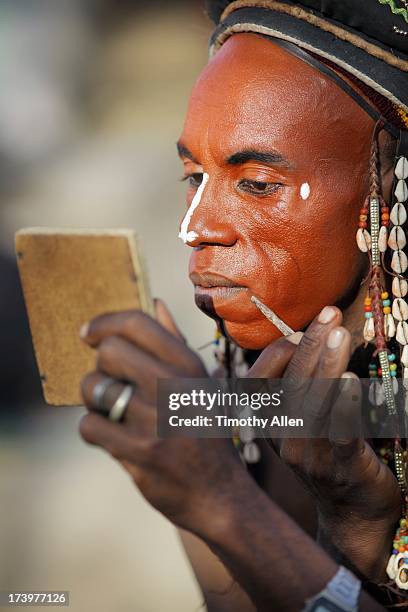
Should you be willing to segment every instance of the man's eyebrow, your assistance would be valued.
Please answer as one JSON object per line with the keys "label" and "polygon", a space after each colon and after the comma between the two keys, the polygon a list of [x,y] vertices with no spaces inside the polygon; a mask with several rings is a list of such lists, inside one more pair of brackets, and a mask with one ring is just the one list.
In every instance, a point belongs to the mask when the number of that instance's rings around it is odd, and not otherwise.
{"label": "man's eyebrow", "polygon": [[199,163],[194,157],[190,150],[184,145],[179,141],[177,143],[177,147],[178,153],[180,157],[184,157],[191,160],[193,162],[198,164]]}
{"label": "man's eyebrow", "polygon": [[250,161],[258,161],[262,163],[270,164],[283,165],[288,167],[291,165],[288,159],[278,152],[274,151],[265,152],[249,149],[247,150],[241,151],[234,154],[227,158],[227,163],[231,165],[238,165],[243,164]]}

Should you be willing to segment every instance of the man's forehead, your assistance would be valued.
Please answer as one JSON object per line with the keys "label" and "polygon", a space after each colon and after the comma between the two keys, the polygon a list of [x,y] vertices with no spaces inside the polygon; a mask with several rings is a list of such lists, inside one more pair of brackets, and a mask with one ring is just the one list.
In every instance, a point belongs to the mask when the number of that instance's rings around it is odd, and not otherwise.
{"label": "man's forehead", "polygon": [[324,92],[332,90],[334,94],[338,93],[338,88],[330,80],[317,70],[274,42],[270,39],[256,34],[245,33],[231,36],[204,69],[193,90],[192,96],[198,100],[204,97],[208,99],[212,93],[212,101],[225,99],[231,93],[245,101],[247,97],[251,98],[253,92],[257,95],[269,93],[273,98],[279,98],[280,90],[284,87],[283,95],[287,95],[291,89],[295,97],[302,92],[304,97],[313,89],[314,93],[320,89]]}
{"label": "man's forehead", "polygon": [[243,146],[269,149],[272,135],[278,140],[296,136],[300,128],[307,130],[322,112],[327,99],[326,83],[321,83],[313,86],[313,80],[321,77],[307,65],[302,73],[303,63],[266,39],[252,34],[240,34],[229,39],[205,69],[194,87],[190,100],[185,126],[181,140],[185,142],[193,140],[199,147],[199,139],[215,149],[222,143],[223,152],[241,150]]}

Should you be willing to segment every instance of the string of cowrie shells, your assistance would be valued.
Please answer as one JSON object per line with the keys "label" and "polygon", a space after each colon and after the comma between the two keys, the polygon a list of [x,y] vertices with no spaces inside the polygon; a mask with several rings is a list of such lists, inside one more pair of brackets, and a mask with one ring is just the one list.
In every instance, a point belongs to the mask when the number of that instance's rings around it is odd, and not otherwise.
{"label": "string of cowrie shells", "polygon": [[[398,321],[396,331],[396,339],[401,347],[400,361],[402,369],[402,376],[403,386],[408,390],[408,304],[404,298],[408,292],[408,284],[406,279],[402,276],[408,268],[407,256],[403,249],[406,245],[406,236],[402,226],[407,220],[406,203],[408,199],[408,159],[404,156],[399,156],[395,168],[396,187],[394,193],[396,201],[391,212],[390,218],[393,225],[388,241],[388,245],[393,251],[391,267],[395,274],[392,284],[393,303],[392,308],[392,316]],[[394,538],[393,549],[387,567],[387,573],[390,579],[394,581],[401,590],[408,590],[408,536],[406,462],[399,440],[397,439],[394,452],[394,459],[396,474],[403,496],[404,513]],[[405,403],[405,411],[407,414],[407,403]]]}
{"label": "string of cowrie shells", "polygon": [[407,255],[404,251],[407,242],[405,233],[402,226],[407,220],[407,212],[404,204],[408,199],[408,187],[407,183],[408,175],[408,160],[402,155],[398,160],[395,167],[396,187],[394,192],[396,200],[391,212],[390,218],[393,225],[388,241],[388,246],[394,251],[391,263],[391,267],[396,274],[393,280],[392,287],[392,291],[394,298],[392,308],[392,315],[398,322],[396,332],[396,338],[402,347],[401,359],[401,363],[403,367],[403,380],[408,382],[408,305],[404,298],[407,294],[408,290],[408,283],[401,275],[406,272],[408,265]]}
{"label": "string of cowrie shells", "polygon": [[[393,205],[390,213],[387,205],[381,197],[379,185],[374,169],[378,163],[378,145],[376,139],[373,147],[371,173],[371,192],[360,212],[360,220],[356,238],[359,249],[368,254],[371,261],[370,285],[365,301],[365,323],[363,333],[364,339],[367,343],[372,342],[377,346],[372,358],[378,357],[380,368],[374,362],[369,364],[369,375],[372,380],[369,390],[369,399],[372,404],[379,406],[385,403],[389,415],[397,414],[395,396],[398,391],[397,370],[397,355],[389,350],[387,343],[394,338],[399,348],[399,360],[401,365],[403,386],[408,389],[408,306],[406,298],[408,291],[408,283],[404,276],[408,267],[408,260],[404,249],[407,243],[405,232],[403,226],[407,220],[406,203],[408,199],[408,158],[404,155],[397,156],[394,170]],[[393,542],[393,549],[387,567],[387,575],[402,590],[408,590],[408,537],[406,459],[399,437],[394,441],[393,458],[396,476],[400,487],[403,503],[403,516]],[[393,276],[392,285],[392,304],[389,294],[381,285],[382,272],[387,272]],[[390,264],[391,270],[386,269],[384,260],[387,248],[391,249],[392,255]]]}

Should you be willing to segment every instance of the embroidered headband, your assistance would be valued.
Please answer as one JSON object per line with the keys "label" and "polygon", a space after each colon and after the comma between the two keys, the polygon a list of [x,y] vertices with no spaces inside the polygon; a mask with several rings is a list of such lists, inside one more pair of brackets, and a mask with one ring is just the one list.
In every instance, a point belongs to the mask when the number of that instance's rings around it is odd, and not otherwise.
{"label": "embroidered headband", "polygon": [[270,0],[236,0],[232,2],[220,0],[208,0],[208,12],[217,25],[210,42],[210,55],[214,54],[232,34],[242,32],[253,32],[274,38],[274,42],[283,41],[290,43],[322,61],[343,71],[392,103],[395,116],[399,118],[400,126],[408,130],[408,34],[405,30],[406,26],[407,11],[392,0],[378,0],[368,3],[364,0],[346,4],[331,0],[305,0],[301,2]]}

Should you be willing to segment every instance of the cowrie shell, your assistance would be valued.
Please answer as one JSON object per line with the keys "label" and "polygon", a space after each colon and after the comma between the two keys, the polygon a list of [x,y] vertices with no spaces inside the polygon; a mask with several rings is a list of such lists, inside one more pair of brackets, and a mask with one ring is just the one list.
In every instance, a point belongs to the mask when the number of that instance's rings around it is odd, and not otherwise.
{"label": "cowrie shell", "polygon": [[407,218],[407,213],[404,205],[403,204],[398,202],[393,207],[390,214],[390,218],[391,222],[395,225],[400,225],[404,224]]}
{"label": "cowrie shell", "polygon": [[397,556],[398,555],[394,554],[390,556],[387,566],[386,571],[388,576],[391,580],[395,580],[397,572],[396,569],[396,558]]}
{"label": "cowrie shell", "polygon": [[403,297],[407,294],[408,290],[408,282],[404,279],[398,277],[394,277],[392,284],[392,292],[394,296],[399,297]]}
{"label": "cowrie shell", "polygon": [[378,247],[380,252],[385,252],[387,248],[388,240],[388,232],[386,227],[385,226],[381,226],[379,233],[378,240]]}
{"label": "cowrie shell", "polygon": [[371,237],[369,233],[366,229],[359,228],[357,232],[356,237],[357,244],[359,248],[362,252],[366,252],[371,249]]}
{"label": "cowrie shell", "polygon": [[396,250],[393,255],[391,263],[391,268],[396,272],[400,274],[405,272],[408,266],[408,260],[406,255],[404,251],[398,250]]}
{"label": "cowrie shell", "polygon": [[371,318],[366,319],[365,326],[364,324],[363,336],[366,341],[368,341],[372,340],[375,336],[374,320],[373,317],[369,317]]}
{"label": "cowrie shell", "polygon": [[385,398],[383,385],[380,381],[376,381],[371,383],[369,389],[368,397],[371,404],[379,406],[383,404]]}
{"label": "cowrie shell", "polygon": [[400,344],[405,345],[408,343],[408,325],[406,321],[401,321],[397,323],[396,335],[396,339]]}
{"label": "cowrie shell", "polygon": [[408,372],[408,345],[405,345],[402,351],[401,357],[401,361],[402,365],[406,367]]}
{"label": "cowrie shell", "polygon": [[254,442],[253,441],[244,445],[243,454],[243,456],[246,462],[251,464],[256,463],[259,461],[260,457],[260,451],[258,445]]}
{"label": "cowrie shell", "polygon": [[400,298],[393,299],[392,310],[392,314],[394,318],[398,321],[408,320],[408,305],[404,299]]}
{"label": "cowrie shell", "polygon": [[404,179],[408,178],[408,159],[403,156],[401,157],[400,157],[395,167],[395,176],[399,179]]}
{"label": "cowrie shell", "polygon": [[391,231],[389,236],[388,243],[389,247],[394,250],[403,249],[406,244],[406,238],[404,230],[398,225],[393,227]]}
{"label": "cowrie shell", "polygon": [[385,315],[384,320],[384,327],[385,335],[389,338],[390,338],[394,337],[396,329],[394,319],[391,313]]}
{"label": "cowrie shell", "polygon": [[395,580],[396,585],[402,590],[408,590],[408,555],[404,552],[405,557],[405,561],[402,567],[398,568],[397,570],[397,574]]}
{"label": "cowrie shell", "polygon": [[394,193],[399,203],[400,202],[404,202],[407,200],[408,196],[408,188],[406,183],[405,180],[401,179],[402,180],[398,180],[396,188]]}

